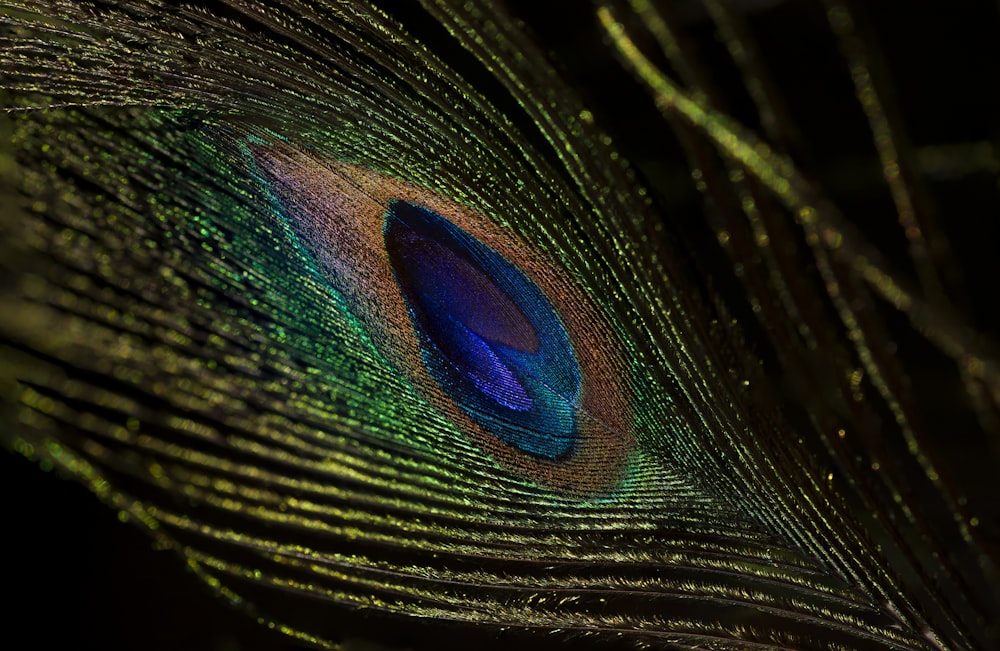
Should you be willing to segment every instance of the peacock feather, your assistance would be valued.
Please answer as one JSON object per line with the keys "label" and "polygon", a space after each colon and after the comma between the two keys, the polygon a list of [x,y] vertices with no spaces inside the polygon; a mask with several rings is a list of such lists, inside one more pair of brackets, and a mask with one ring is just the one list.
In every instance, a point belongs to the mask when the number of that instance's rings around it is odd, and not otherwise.
{"label": "peacock feather", "polygon": [[[351,649],[358,638],[418,648],[499,648],[964,649],[1000,646],[999,495],[994,478],[1000,456],[1000,382],[991,303],[998,210],[996,136],[997,15],[991,3],[861,8],[842,0],[545,3],[192,0],[0,0],[0,84],[6,116],[0,329],[5,445],[83,485],[250,618],[310,646]],[[21,528],[65,516],[46,503]]]}

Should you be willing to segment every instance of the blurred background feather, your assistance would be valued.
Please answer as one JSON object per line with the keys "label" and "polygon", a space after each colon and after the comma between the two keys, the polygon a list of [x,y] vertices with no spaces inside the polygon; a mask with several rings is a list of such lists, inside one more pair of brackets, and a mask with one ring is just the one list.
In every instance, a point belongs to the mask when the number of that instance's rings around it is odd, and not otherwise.
{"label": "blurred background feather", "polygon": [[[1000,519],[995,243],[1000,240],[997,6],[988,2],[923,4],[812,2],[389,3],[234,2],[0,2],[5,128],[2,267],[3,425],[7,502],[8,562],[24,628],[58,622],[64,644],[110,648],[286,649],[310,643],[425,648],[527,646],[753,648],[995,648],[1000,645],[997,559]],[[557,310],[563,288],[598,327],[582,365],[603,358],[624,384],[608,411],[630,424],[609,428],[636,447],[620,471],[599,437],[595,466],[618,483],[581,496],[466,430],[430,385],[386,365],[386,346],[324,264],[317,243],[293,216],[307,161],[350,161],[481,212],[485,231],[508,233]],[[287,151],[288,175],[285,185],[260,152]],[[193,576],[224,597],[212,602]],[[560,314],[577,345],[572,317]]]}

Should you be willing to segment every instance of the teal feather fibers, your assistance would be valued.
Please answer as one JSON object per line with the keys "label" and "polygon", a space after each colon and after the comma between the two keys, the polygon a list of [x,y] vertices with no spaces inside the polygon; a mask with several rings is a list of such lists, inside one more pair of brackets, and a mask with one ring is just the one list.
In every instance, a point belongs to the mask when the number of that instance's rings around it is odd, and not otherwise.
{"label": "teal feather fibers", "polygon": [[[525,26],[514,9],[443,0],[401,5],[327,1],[107,2],[0,0],[0,84],[11,121],[17,208],[3,220],[2,387],[14,408],[3,437],[11,448],[69,474],[182,558],[215,591],[271,627],[315,646],[337,647],[354,608],[398,631],[394,639],[429,648],[520,645],[646,648],[960,649],[996,643],[997,569],[989,502],[934,443],[935,420],[923,410],[899,349],[915,339],[944,360],[971,418],[959,422],[981,451],[997,438],[998,375],[992,349],[952,297],[945,229],[935,226],[872,57],[846,6],[802,4],[842,49],[881,166],[914,280],[800,167],[808,157],[743,18],[729,3],[705,1],[701,24],[713,24],[741,78],[731,98],[706,78],[694,17],[677,18],[638,1],[583,8],[603,52],[635,76],[636,110],[661,111],[646,138],[660,138],[706,200],[697,228],[682,228],[664,167],[640,158],[631,168],[614,143],[641,153],[624,130],[602,131],[602,101],[585,104],[567,81],[581,74],[573,58],[539,46],[546,19]],[[375,623],[361,635],[386,639]]]}

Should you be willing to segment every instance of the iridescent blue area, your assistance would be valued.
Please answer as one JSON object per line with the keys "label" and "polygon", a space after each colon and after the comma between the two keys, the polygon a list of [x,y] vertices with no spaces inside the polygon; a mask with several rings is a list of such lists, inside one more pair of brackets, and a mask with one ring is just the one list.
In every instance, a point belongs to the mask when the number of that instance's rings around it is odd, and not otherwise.
{"label": "iridescent blue area", "polygon": [[541,290],[504,257],[429,208],[394,199],[387,208],[383,230],[387,252],[400,290],[408,305],[428,372],[467,415],[502,441],[538,458],[557,460],[570,456],[577,443],[576,415],[581,389],[580,369],[562,323]]}

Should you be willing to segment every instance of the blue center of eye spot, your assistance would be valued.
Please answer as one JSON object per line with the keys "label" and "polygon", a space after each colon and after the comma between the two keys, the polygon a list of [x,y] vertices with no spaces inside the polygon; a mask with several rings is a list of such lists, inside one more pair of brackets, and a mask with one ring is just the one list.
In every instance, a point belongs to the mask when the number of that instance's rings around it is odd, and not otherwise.
{"label": "blue center of eye spot", "polygon": [[521,270],[491,248],[429,208],[399,200],[392,200],[384,216],[383,236],[394,275],[411,317],[426,369],[443,390],[470,418],[505,443],[540,459],[561,460],[571,456],[578,442],[576,415],[581,392],[581,373],[565,328],[546,296]]}

